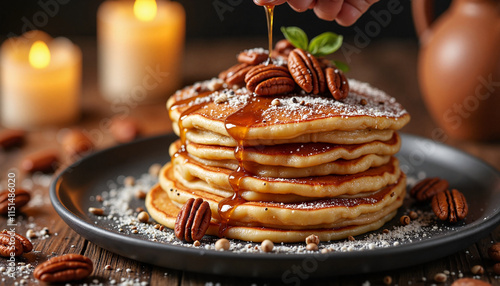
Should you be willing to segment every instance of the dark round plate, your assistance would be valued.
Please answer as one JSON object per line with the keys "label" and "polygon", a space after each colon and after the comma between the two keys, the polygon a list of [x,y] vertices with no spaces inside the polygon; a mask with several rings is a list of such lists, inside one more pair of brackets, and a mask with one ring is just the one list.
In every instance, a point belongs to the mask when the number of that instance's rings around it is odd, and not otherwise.
{"label": "dark round plate", "polygon": [[155,242],[139,237],[120,233],[104,222],[96,224],[94,219],[90,218],[87,211],[92,202],[88,199],[108,190],[108,183],[121,175],[138,176],[146,172],[151,164],[169,162],[168,147],[177,137],[171,134],[152,138],[147,138],[98,152],[75,163],[60,173],[52,184],[50,190],[51,201],[56,210],[65,222],[78,233],[90,241],[114,253],[143,262],[174,269],[222,275],[278,277],[291,282],[298,278],[294,271],[301,271],[310,276],[321,276],[372,272],[399,268],[422,263],[454,253],[468,246],[491,232],[500,223],[500,173],[480,160],[448,146],[419,137],[403,134],[402,148],[398,155],[402,169],[410,176],[416,177],[420,175],[437,176],[449,180],[451,186],[462,191],[469,200],[469,214],[464,222],[456,226],[446,227],[438,233],[424,237],[419,240],[385,248],[378,248],[371,250],[347,252],[334,252],[326,254],[246,253],[223,252]]}

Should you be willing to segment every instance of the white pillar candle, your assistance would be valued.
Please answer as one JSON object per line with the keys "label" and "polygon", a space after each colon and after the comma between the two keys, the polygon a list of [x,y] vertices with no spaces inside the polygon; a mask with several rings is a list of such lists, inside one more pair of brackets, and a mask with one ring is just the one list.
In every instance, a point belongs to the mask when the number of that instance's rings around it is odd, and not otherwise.
{"label": "white pillar candle", "polygon": [[1,68],[0,72],[1,80],[1,121],[4,126],[9,128],[30,129],[45,126],[60,126],[69,124],[77,120],[80,114],[79,99],[81,84],[81,50],[69,40],[65,38],[59,38],[53,39],[45,33],[40,31],[30,31],[18,38],[10,38],[3,43],[1,49]]}
{"label": "white pillar candle", "polygon": [[99,72],[99,81],[101,93],[107,100],[116,105],[123,104],[133,105],[163,101],[182,85],[182,73],[181,69],[185,34],[185,10],[178,2],[146,0],[136,0],[136,2],[130,1],[105,1],[99,8],[97,18]]}

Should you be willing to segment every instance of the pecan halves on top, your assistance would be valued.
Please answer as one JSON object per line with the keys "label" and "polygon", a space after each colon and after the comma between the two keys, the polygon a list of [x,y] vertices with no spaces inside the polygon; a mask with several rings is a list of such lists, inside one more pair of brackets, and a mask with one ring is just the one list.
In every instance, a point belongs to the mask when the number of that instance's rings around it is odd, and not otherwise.
{"label": "pecan halves on top", "polygon": [[295,84],[287,68],[282,66],[270,65],[260,65],[251,69],[247,74],[245,78],[246,86],[248,90],[260,96],[265,96],[281,94],[287,93],[293,91],[295,87]]}
{"label": "pecan halves on top", "polygon": [[307,52],[301,49],[296,48],[289,53],[288,60],[288,67],[291,74],[295,82],[305,91],[309,93],[317,94],[322,93],[325,91],[326,82],[325,75],[318,60],[314,56]]}
{"label": "pecan halves on top", "polygon": [[251,65],[255,65],[259,64],[263,62],[267,59],[269,58],[269,54],[266,50],[262,49],[252,49],[248,50],[245,50],[239,53],[237,57],[239,63],[245,63]]}
{"label": "pecan halves on top", "polygon": [[435,195],[448,189],[449,188],[449,184],[447,180],[438,178],[427,178],[421,181],[413,187],[410,191],[410,196],[414,198],[418,201],[421,202],[429,200]]}
{"label": "pecan halves on top", "polygon": [[67,254],[59,257],[54,257],[43,263],[37,266],[33,274],[36,279],[49,283],[58,283],[84,279],[92,273],[93,269],[93,264],[91,260],[83,255],[75,254]]}
{"label": "pecan halves on top", "polygon": [[235,85],[239,86],[243,86],[246,73],[250,70],[253,66],[246,63],[239,63],[222,72],[219,74],[219,78],[225,81],[225,83],[231,86]]}
{"label": "pecan halves on top", "polygon": [[174,231],[177,238],[188,242],[192,242],[196,240],[201,240],[205,234],[209,226],[211,218],[211,211],[209,203],[200,198],[195,199],[191,197],[183,206],[178,215],[175,224]]}
{"label": "pecan halves on top", "polygon": [[279,57],[288,58],[289,55],[291,51],[295,49],[295,47],[286,39],[282,39],[276,43],[274,49],[271,54],[273,58]]}
{"label": "pecan halves on top", "polygon": [[455,189],[443,191],[437,194],[433,197],[431,204],[433,211],[440,220],[447,221],[454,223],[465,218],[468,213],[468,205],[466,201],[465,197],[462,193]]}
{"label": "pecan halves on top", "polygon": [[343,73],[339,69],[331,67],[327,67],[325,70],[326,79],[328,88],[333,97],[337,100],[345,99],[348,95],[349,91],[349,86],[348,81]]}
{"label": "pecan halves on top", "polygon": [[8,230],[3,230],[0,234],[0,256],[5,257],[10,257],[12,253],[16,256],[20,256],[24,253],[32,252],[33,247],[30,241],[26,238],[19,234],[7,231]]}

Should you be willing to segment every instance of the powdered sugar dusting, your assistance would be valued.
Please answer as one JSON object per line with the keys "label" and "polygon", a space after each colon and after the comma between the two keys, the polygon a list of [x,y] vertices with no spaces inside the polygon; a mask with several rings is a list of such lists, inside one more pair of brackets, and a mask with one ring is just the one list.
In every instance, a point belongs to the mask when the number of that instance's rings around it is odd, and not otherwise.
{"label": "powdered sugar dusting", "polygon": [[[308,94],[304,92],[268,97],[260,97],[249,92],[245,87],[239,88],[229,88],[215,79],[198,83],[186,88],[175,96],[180,100],[196,96],[196,98],[188,102],[186,108],[195,105],[201,107],[195,112],[214,119],[222,120],[231,114],[249,104],[259,104],[259,116],[264,124],[277,124],[291,122],[297,122],[334,117],[345,119],[358,116],[365,116],[375,118],[384,118],[396,120],[408,114],[406,110],[392,97],[368,84],[353,79],[349,80],[350,88],[349,96],[340,101],[328,95],[322,96]],[[221,89],[210,91],[209,87],[217,86]]]}

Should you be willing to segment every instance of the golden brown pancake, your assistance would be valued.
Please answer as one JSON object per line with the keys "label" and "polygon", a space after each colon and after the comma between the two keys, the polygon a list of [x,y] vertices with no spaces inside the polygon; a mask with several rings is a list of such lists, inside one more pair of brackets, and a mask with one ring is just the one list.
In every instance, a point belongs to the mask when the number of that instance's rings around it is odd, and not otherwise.
{"label": "golden brown pancake", "polygon": [[[294,194],[306,197],[334,197],[347,194],[352,195],[364,192],[371,192],[379,189],[389,184],[396,182],[400,175],[399,162],[394,156],[388,163],[379,167],[372,168],[360,173],[348,175],[335,175],[312,177],[282,179],[278,178],[251,176],[246,176],[240,181],[240,186],[243,191],[249,191],[261,193],[278,194]],[[173,168],[177,175],[189,180],[196,178],[200,179],[204,181],[215,188],[231,191],[232,187],[229,183],[229,177],[232,171],[228,169],[208,166],[204,166],[182,154],[172,158],[172,167],[166,165],[160,174],[159,180],[162,185],[168,169]]]}
{"label": "golden brown pancake", "polygon": [[[276,243],[283,242],[297,242],[304,241],[309,235],[314,234],[318,236],[321,241],[340,240],[350,236],[354,236],[378,229],[395,216],[396,211],[394,211],[377,220],[369,220],[368,224],[347,226],[336,228],[310,229],[301,229],[297,230],[287,229],[277,229],[261,227],[243,226],[233,226],[227,229],[224,235],[228,238],[258,242],[268,239]],[[169,196],[161,187],[157,185],[150,190],[146,198],[146,206],[150,214],[154,220],[172,229],[174,228],[176,219],[179,209],[176,205],[171,202]],[[217,236],[219,229],[219,223],[212,221],[206,234]]]}
{"label": "golden brown pancake", "polygon": [[[244,161],[253,162],[263,165],[284,166],[299,168],[310,167],[332,162],[338,159],[342,159],[349,160],[358,158],[368,154],[385,155],[394,155],[399,151],[401,143],[399,136],[395,132],[393,136],[390,140],[384,141],[375,141],[357,144],[308,143],[295,143],[271,145],[245,146],[245,156]],[[188,142],[185,147],[189,154],[201,159],[216,160],[236,160],[235,155],[235,148],[226,146],[201,144]],[[180,147],[181,143],[180,140],[173,145],[178,147],[170,152],[172,156]]]}
{"label": "golden brown pancake", "polygon": [[[311,133],[304,134],[293,138],[283,139],[245,139],[245,146],[269,145],[273,145],[295,143],[304,143],[315,142],[338,144],[358,144],[376,141],[385,141],[390,140],[393,136],[394,130],[363,129],[363,130],[344,131],[338,130],[325,132]],[[196,129],[190,129],[186,131],[186,140],[190,142],[207,145],[214,145],[236,147],[238,142],[230,136],[226,136],[206,130]],[[173,131],[178,135],[180,135],[178,123],[173,123]]]}
{"label": "golden brown pancake", "polygon": [[[389,206],[401,205],[406,186],[405,176],[401,175],[398,181],[364,197],[350,198],[323,198],[305,202],[284,203],[278,202],[248,201],[238,206],[231,215],[230,224],[236,223],[253,226],[271,226],[275,228],[291,228],[295,226],[303,228],[322,228],[326,225],[333,227],[333,223],[346,219],[353,219],[365,213],[376,213]],[[172,201],[181,206],[190,198],[202,198],[210,203],[213,218],[220,219],[217,212],[219,202],[226,197],[196,189],[187,188],[175,179],[174,173],[171,168],[167,168],[166,177],[162,182],[162,187],[168,194]]]}
{"label": "golden brown pancake", "polygon": [[[385,130],[383,129],[397,130],[403,127],[411,118],[404,108],[391,97],[381,91],[355,80],[351,80],[349,96],[343,101],[338,101],[333,98],[299,94],[270,97],[254,97],[244,88],[235,91],[227,89],[197,93],[191,86],[171,96],[167,103],[170,116],[175,125],[182,116],[182,126],[188,130],[193,129],[208,130],[226,136],[232,137],[226,129],[226,119],[231,116],[237,117],[239,112],[244,117],[251,113],[256,116],[255,121],[248,129],[245,135],[245,139],[287,139],[306,134],[338,130],[347,131],[370,129]],[[216,103],[218,97],[226,97],[226,101]],[[279,105],[271,104],[274,99],[280,101]]]}

